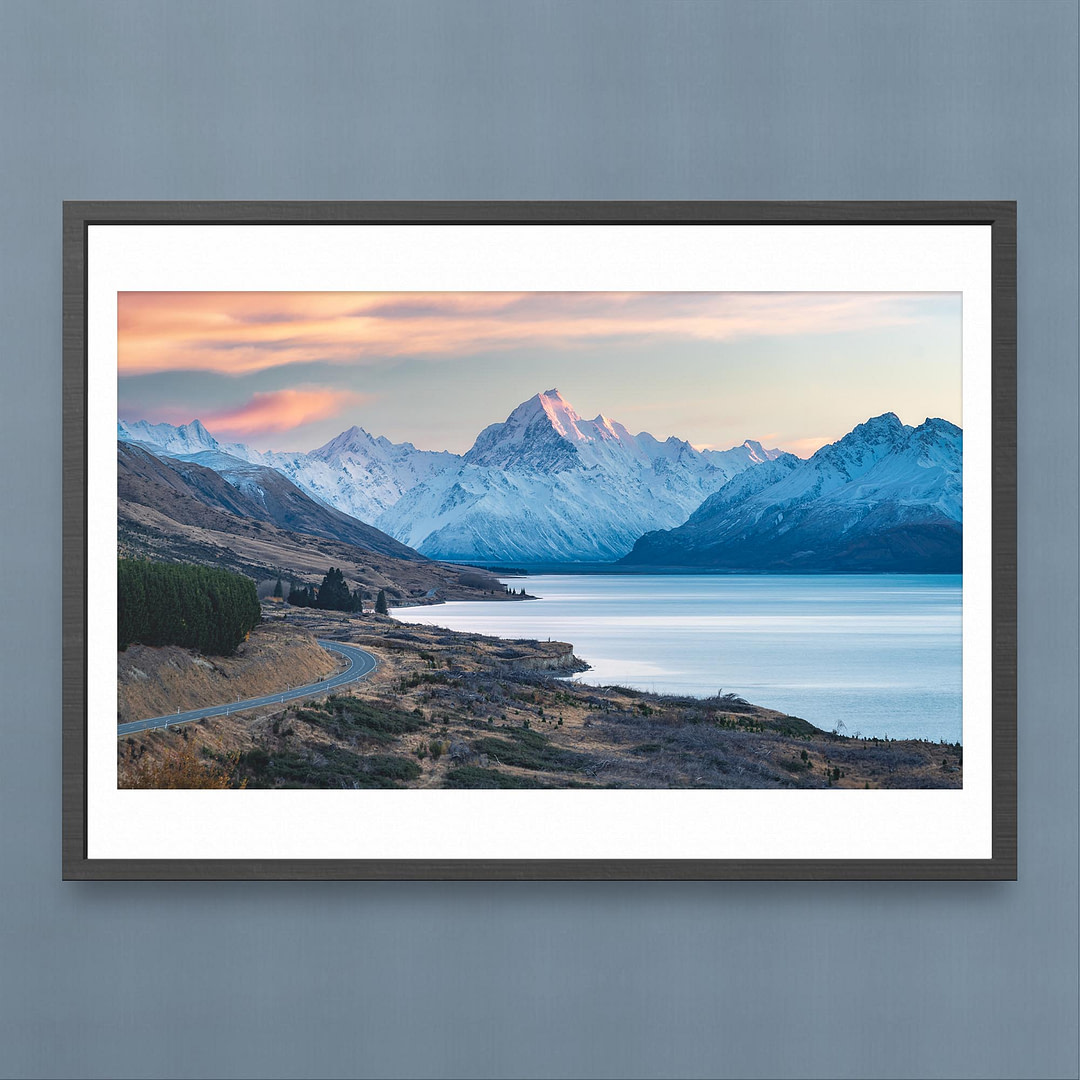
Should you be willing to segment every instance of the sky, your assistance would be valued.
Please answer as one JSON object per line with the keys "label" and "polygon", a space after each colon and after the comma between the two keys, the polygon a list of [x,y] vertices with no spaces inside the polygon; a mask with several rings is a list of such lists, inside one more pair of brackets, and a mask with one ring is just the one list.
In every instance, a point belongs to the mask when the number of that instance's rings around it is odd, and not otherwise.
{"label": "sky", "polygon": [[197,418],[221,441],[246,443],[258,449],[310,450],[353,425],[420,448],[465,452],[480,431],[538,392],[555,388],[586,419],[601,413],[632,431],[683,438],[698,447],[725,449],[749,438],[805,457],[868,418],[891,410],[909,425],[935,415],[961,425],[961,296],[957,293],[173,293],[125,292],[118,295],[118,367],[119,419],[181,424]]}

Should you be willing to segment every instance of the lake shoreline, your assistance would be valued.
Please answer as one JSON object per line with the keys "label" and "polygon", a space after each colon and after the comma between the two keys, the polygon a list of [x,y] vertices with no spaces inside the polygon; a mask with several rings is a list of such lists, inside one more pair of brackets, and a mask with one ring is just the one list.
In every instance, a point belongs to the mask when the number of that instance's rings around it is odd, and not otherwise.
{"label": "lake shoreline", "polygon": [[[592,575],[617,576],[741,576],[786,578],[795,577],[829,578],[926,577],[963,577],[954,571],[937,571],[915,572],[868,570],[761,569],[754,568],[740,569],[685,566],[622,565],[617,563],[518,563],[503,567],[496,563],[485,564],[482,569],[502,577],[526,578],[533,576],[560,575],[588,576]],[[440,558],[436,562],[456,568],[477,566],[475,561],[462,561]]]}
{"label": "lake shoreline", "polygon": [[518,577],[540,603],[494,607],[480,600],[457,601],[426,608],[396,606],[392,609],[402,620],[499,637],[570,640],[592,670],[577,681],[593,685],[618,684],[653,693],[710,697],[720,686],[771,708],[802,716],[820,728],[880,737],[961,740],[961,577],[957,575],[836,574],[766,575],[559,574]]}

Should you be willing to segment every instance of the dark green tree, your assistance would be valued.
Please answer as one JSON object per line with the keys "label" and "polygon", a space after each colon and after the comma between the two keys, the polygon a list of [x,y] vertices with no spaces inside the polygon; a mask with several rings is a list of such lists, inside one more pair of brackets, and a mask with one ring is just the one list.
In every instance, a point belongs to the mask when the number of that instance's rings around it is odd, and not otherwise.
{"label": "dark green tree", "polygon": [[317,602],[317,607],[326,610],[333,610],[348,611],[352,609],[352,596],[346,582],[343,574],[339,569],[331,567],[326,574],[318,591]]}
{"label": "dark green tree", "polygon": [[281,578],[279,577],[275,585],[273,592],[273,597],[279,599],[283,598],[283,584]]}
{"label": "dark green tree", "polygon": [[135,642],[153,646],[175,644],[196,649],[204,653],[229,656],[261,620],[261,612],[254,581],[242,575],[210,567],[155,563],[144,560],[119,559],[118,564],[118,646],[122,650]]}
{"label": "dark green tree", "polygon": [[380,589],[375,604],[375,613],[383,615],[388,615],[388,607],[385,592],[384,590]]}

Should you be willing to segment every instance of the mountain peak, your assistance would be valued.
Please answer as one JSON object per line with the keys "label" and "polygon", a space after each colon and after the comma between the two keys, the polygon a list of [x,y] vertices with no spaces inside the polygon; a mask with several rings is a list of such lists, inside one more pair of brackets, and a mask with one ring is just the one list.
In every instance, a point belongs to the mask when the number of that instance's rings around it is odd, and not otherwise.
{"label": "mountain peak", "polygon": [[903,430],[905,426],[894,412],[889,411],[871,418],[853,428],[853,432],[877,432],[888,431],[893,432]]}
{"label": "mountain peak", "polygon": [[913,429],[903,424],[894,412],[886,412],[857,425],[840,439],[822,447],[807,460],[819,467],[833,471],[845,480],[853,479],[871,467],[884,456],[899,448],[910,435]]}
{"label": "mountain peak", "polygon": [[178,426],[166,423],[153,424],[145,420],[131,421],[119,420],[117,426],[118,438],[123,441],[136,442],[173,454],[189,453],[220,449],[219,444],[197,418],[188,423]]}
{"label": "mountain peak", "polygon": [[779,451],[775,450],[766,450],[758,440],[747,439],[740,445],[749,452],[750,460],[756,463],[760,463],[774,459],[779,456]]}
{"label": "mountain peak", "polygon": [[464,460],[471,464],[493,466],[505,469],[525,465],[547,472],[556,471],[569,465],[576,454],[572,445],[582,438],[577,426],[581,418],[555,388],[537,394],[514,408],[504,422],[490,425],[480,433]]}
{"label": "mountain peak", "polygon": [[373,441],[369,433],[357,425],[353,425],[323,445],[312,451],[313,455],[324,458],[328,458],[355,451],[365,448],[371,445]]}
{"label": "mountain peak", "polygon": [[562,436],[569,437],[581,418],[572,407],[562,396],[557,389],[552,389],[536,395],[535,400],[551,422],[553,428]]}
{"label": "mountain peak", "polygon": [[913,430],[901,422],[896,414],[890,411],[871,418],[857,425],[849,432],[830,446],[837,447],[848,447],[866,445],[895,444]]}
{"label": "mountain peak", "polygon": [[924,431],[944,434],[951,436],[956,435],[961,433],[961,429],[953,423],[942,418],[936,417],[928,417],[915,431]]}

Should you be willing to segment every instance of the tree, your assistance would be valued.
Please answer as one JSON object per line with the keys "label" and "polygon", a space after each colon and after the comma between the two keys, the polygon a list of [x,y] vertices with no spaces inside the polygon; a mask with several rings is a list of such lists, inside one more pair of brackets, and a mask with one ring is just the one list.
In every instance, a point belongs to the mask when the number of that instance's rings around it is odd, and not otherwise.
{"label": "tree", "polygon": [[375,609],[375,613],[383,615],[388,615],[388,607],[385,592],[384,590],[380,589],[376,600]]}
{"label": "tree", "polygon": [[277,599],[283,599],[283,584],[281,578],[279,577],[275,585],[273,592],[273,597]]}
{"label": "tree", "polygon": [[326,574],[318,591],[317,606],[325,610],[332,610],[349,611],[352,607],[352,597],[343,574],[339,569],[331,567]]}
{"label": "tree", "polygon": [[122,650],[134,642],[152,646],[174,644],[217,655],[231,655],[253,627],[262,620],[255,583],[247,577],[220,569],[189,565],[152,563],[144,560],[119,559],[118,564],[118,647]]}

